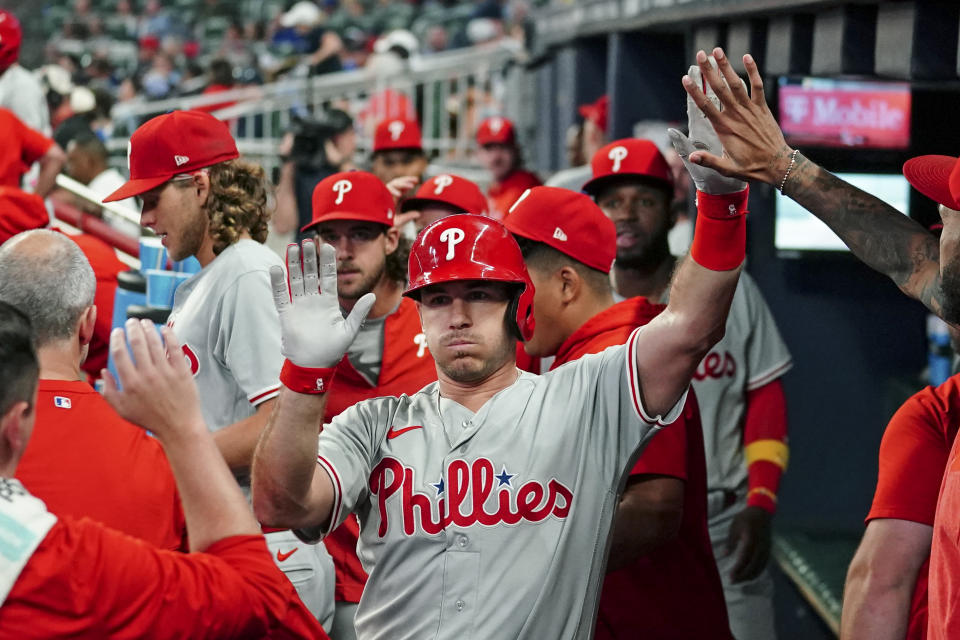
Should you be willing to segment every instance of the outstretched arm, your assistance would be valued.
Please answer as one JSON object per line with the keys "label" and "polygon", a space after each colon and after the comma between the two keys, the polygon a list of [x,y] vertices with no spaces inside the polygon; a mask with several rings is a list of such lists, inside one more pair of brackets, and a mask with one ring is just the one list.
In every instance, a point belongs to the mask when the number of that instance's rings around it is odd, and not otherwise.
{"label": "outstretched arm", "polygon": [[723,145],[723,156],[699,150],[691,154],[690,161],[701,166],[711,168],[724,175],[765,182],[778,188],[828,225],[844,242],[858,258],[874,269],[890,277],[900,289],[939,315],[943,309],[939,265],[939,248],[937,240],[920,225],[880,200],[843,181],[789,147],[766,102],[757,65],[749,53],[743,59],[750,83],[749,95],[720,48],[712,52],[718,64],[716,69],[711,67],[708,56],[702,51],[697,53],[697,63],[708,84],[715,91],[722,109],[711,103],[693,77],[684,78],[684,88],[713,125]]}
{"label": "outstretched arm", "polygon": [[334,369],[351,343],[375,300],[374,294],[367,294],[358,301],[346,320],[342,317],[337,296],[336,258],[334,248],[323,244],[318,253],[313,240],[304,240],[302,266],[299,247],[291,244],[287,253],[287,275],[278,267],[271,267],[271,280],[281,324],[283,354],[286,359],[281,376],[282,386],[275,409],[260,439],[254,456],[252,485],[254,510],[259,520],[266,525],[303,528],[326,524],[331,515],[335,494],[331,478],[317,466],[317,436],[321,432],[326,399]]}

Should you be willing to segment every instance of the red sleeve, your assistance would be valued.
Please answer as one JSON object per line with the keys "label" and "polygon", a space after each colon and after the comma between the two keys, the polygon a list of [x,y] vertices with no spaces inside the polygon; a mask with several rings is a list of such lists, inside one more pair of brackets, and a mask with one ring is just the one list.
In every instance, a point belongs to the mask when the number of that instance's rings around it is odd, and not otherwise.
{"label": "red sleeve", "polygon": [[688,475],[686,463],[687,457],[687,422],[691,417],[690,401],[691,393],[680,417],[668,426],[661,429],[651,440],[631,471],[630,476],[646,474],[664,475],[674,477],[685,481]]}
{"label": "red sleeve", "polygon": [[940,405],[934,397],[934,389],[927,388],[908,399],[892,417],[885,431],[880,445],[878,482],[871,509],[866,519],[893,518],[912,521],[932,526],[941,483],[952,443],[945,435],[947,428],[942,422],[948,416],[937,410]]}
{"label": "red sleeve", "polygon": [[23,163],[28,167],[42,157],[54,143],[53,139],[48,138],[39,132],[28,127],[18,118],[13,118],[14,125],[17,129],[17,133],[21,141],[21,158]]}
{"label": "red sleeve", "polygon": [[51,637],[71,635],[110,636],[121,632],[126,637],[180,638],[201,636],[299,638],[327,638],[319,625],[304,608],[289,580],[276,567],[261,535],[235,536],[218,541],[203,553],[182,554],[157,548],[88,520],[61,519],[37,549],[0,612],[13,614],[13,618],[0,616],[5,625],[23,623],[17,616],[24,611],[27,621]]}
{"label": "red sleeve", "polygon": [[[785,469],[787,461],[787,416],[785,396],[781,380],[777,379],[762,386],[747,392],[744,431],[744,446],[747,451],[748,477],[748,490],[747,505],[758,506],[772,512],[776,511],[776,499],[782,474]],[[755,459],[758,451],[761,459]]]}

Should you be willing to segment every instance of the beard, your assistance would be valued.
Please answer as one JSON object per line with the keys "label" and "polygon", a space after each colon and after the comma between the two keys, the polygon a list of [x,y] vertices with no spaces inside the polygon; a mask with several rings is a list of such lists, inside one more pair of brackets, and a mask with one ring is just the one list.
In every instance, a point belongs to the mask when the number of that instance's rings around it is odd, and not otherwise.
{"label": "beard", "polygon": [[173,243],[168,235],[167,247],[170,260],[178,262],[198,253],[202,245],[208,229],[208,223],[207,214],[201,209],[194,218],[188,220]]}
{"label": "beard", "polygon": [[[458,383],[465,384],[475,383],[483,381],[510,361],[515,361],[516,353],[516,342],[506,330],[496,345],[491,348],[489,354],[478,353],[474,351],[453,351],[451,357],[437,358],[434,350],[436,365],[445,376]],[[486,345],[476,337],[464,335],[449,335],[443,337],[440,344],[458,338],[465,338],[473,340],[481,347]]]}
{"label": "beard", "polygon": [[642,232],[636,232],[637,241],[632,247],[618,247],[616,253],[616,266],[624,268],[641,269],[654,268],[670,256],[668,237],[668,230],[663,229],[652,235],[647,235]]}
{"label": "beard", "polygon": [[[368,273],[360,272],[358,281],[346,287],[338,283],[338,296],[348,300],[356,300],[368,293],[373,291],[384,275],[386,268],[386,261],[384,260],[377,267]],[[356,265],[349,262],[343,262],[337,264],[338,274],[342,269],[352,270],[357,269]]]}

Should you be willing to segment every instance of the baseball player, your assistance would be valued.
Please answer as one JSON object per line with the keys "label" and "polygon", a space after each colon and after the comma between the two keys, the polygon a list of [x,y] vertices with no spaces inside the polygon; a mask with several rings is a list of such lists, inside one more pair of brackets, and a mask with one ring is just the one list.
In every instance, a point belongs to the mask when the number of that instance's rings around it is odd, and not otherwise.
{"label": "baseball player", "polygon": [[416,177],[416,183],[420,182],[427,167],[428,161],[422,145],[421,129],[415,120],[398,118],[385,120],[378,124],[374,133],[373,149],[371,157],[371,172],[386,184],[397,178],[411,176]]}
{"label": "baseball player", "polygon": [[[696,401],[692,392],[676,424],[656,435],[630,472],[617,512],[604,583],[600,598],[595,638],[604,639],[642,637],[650,640],[680,638],[731,638],[723,592],[707,528],[706,465],[704,457],[703,432]],[[512,208],[504,224],[517,239],[536,290],[533,312],[538,322],[532,337],[524,346],[533,356],[555,356],[551,369],[625,342],[633,330],[649,322],[665,308],[640,296],[614,304],[608,273],[615,256],[615,226],[587,196],[561,188],[535,187]],[[697,602],[696,616],[685,615],[690,602]]]}
{"label": "baseball player", "polygon": [[[142,200],[141,224],[157,234],[174,262],[195,255],[203,269],[177,288],[168,324],[176,329],[200,392],[203,415],[224,458],[246,491],[249,487],[249,472],[254,446],[274,405],[278,390],[280,334],[277,316],[270,302],[269,267],[282,261],[262,243],[266,239],[268,214],[263,169],[240,161],[236,145],[226,125],[205,112],[177,111],[152,118],[132,134],[129,151],[130,181],[104,200],[108,202],[138,195]],[[290,531],[269,532],[268,542],[280,567],[290,575],[309,608],[327,625],[332,617],[332,563],[322,547],[302,547]]]}
{"label": "baseball player", "polygon": [[493,116],[482,121],[477,130],[476,139],[479,146],[478,156],[481,162],[491,174],[492,181],[488,188],[489,216],[502,220],[510,207],[525,190],[542,184],[539,178],[533,173],[522,168],[521,152],[517,143],[515,126],[509,119],[498,116]]}
{"label": "baseball player", "polygon": [[411,395],[371,399],[353,406],[324,427],[321,423],[333,372],[376,299],[368,293],[344,319],[335,297],[335,250],[304,243],[303,266],[296,246],[288,253],[287,272],[270,269],[283,332],[284,365],[277,408],[259,444],[254,463],[254,508],[263,521],[297,527],[304,538],[322,538],[354,511],[361,522],[359,556],[370,576],[355,619],[359,638],[483,637],[570,638],[590,637],[610,527],[624,472],[654,432],[674,422],[683,407],[686,389],[699,361],[720,336],[745,252],[745,219],[713,208],[700,217],[702,240],[678,269],[668,309],[623,344],[538,377],[515,367],[516,341],[531,338],[533,287],[515,241],[499,223],[484,216],[451,215],[424,229],[411,249],[407,295],[415,300],[427,344],[436,363],[438,381]]}
{"label": "baseball player", "polygon": [[6,9],[0,9],[0,106],[11,110],[29,127],[47,136],[51,134],[50,114],[45,92],[40,82],[33,74],[18,63],[22,37],[21,25],[15,15]]}
{"label": "baseball player", "polygon": [[402,213],[416,212],[414,222],[418,232],[443,217],[459,213],[470,213],[486,215],[488,211],[487,200],[478,186],[471,181],[453,174],[440,174],[424,182],[415,193],[401,204]]}
{"label": "baseball player", "polygon": [[202,421],[196,389],[172,331],[165,329],[166,349],[149,321],[128,320],[126,333],[137,363],[132,362],[119,329],[111,336],[111,347],[124,388],[121,393],[108,373],[105,396],[123,417],[148,429],[163,445],[182,497],[191,554],[158,549],[94,521],[53,514],[15,478],[18,462],[28,444],[33,427],[38,361],[32,345],[33,333],[28,318],[7,303],[0,302],[0,442],[0,532],[3,542],[0,564],[0,633],[2,640],[71,637],[203,638],[327,638],[321,628],[299,601],[292,587],[271,562],[255,519]]}
{"label": "baseball player", "polygon": [[[738,640],[775,638],[772,598],[773,583],[767,568],[771,539],[771,521],[775,510],[780,478],[787,462],[786,411],[781,377],[793,364],[769,310],[753,280],[745,273],[738,282],[723,339],[713,347],[696,371],[693,382],[701,412],[707,464],[708,514],[711,538],[726,597],[731,629]],[[640,296],[663,302],[671,296],[670,281],[677,260],[670,254],[667,234],[673,222],[670,206],[673,185],[671,170],[655,145],[648,140],[626,139],[613,142],[600,149],[593,159],[594,178],[583,187],[617,226],[614,286],[622,298]],[[727,180],[714,173],[702,178],[692,166],[698,192],[718,193],[742,191],[744,184],[737,180]],[[688,102],[692,138],[706,140],[714,136],[707,120],[696,114],[696,106]]]}
{"label": "baseball player", "polygon": [[[312,197],[313,219],[303,230],[336,248],[339,306],[348,314],[365,294],[374,293],[377,300],[352,344],[337,366],[337,375],[333,381],[324,417],[326,423],[360,400],[387,395],[411,394],[436,379],[436,370],[421,329],[415,303],[402,295],[406,280],[406,265],[397,261],[403,239],[396,227],[393,198],[382,182],[369,172],[336,173],[317,184]],[[335,613],[331,634],[339,640],[354,637],[353,619],[368,576],[357,558],[358,523],[355,517],[351,516],[324,540],[336,568]]]}

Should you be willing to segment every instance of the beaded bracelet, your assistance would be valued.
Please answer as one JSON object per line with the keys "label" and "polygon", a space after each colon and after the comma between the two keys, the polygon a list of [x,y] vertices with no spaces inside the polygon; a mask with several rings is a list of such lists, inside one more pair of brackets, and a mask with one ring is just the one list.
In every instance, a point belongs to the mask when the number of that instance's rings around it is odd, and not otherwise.
{"label": "beaded bracelet", "polygon": [[786,182],[794,166],[795,166],[796,158],[800,150],[796,149],[791,153],[791,159],[787,169],[783,178],[777,190],[782,193]]}

